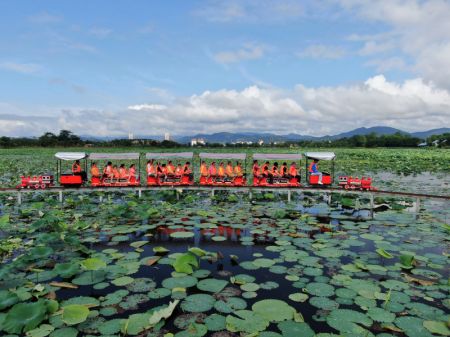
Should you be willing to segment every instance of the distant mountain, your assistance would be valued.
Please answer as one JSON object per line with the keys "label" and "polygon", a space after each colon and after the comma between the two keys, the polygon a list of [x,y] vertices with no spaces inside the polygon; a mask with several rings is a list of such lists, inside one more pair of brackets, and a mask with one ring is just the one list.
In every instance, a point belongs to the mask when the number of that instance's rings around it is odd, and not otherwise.
{"label": "distant mountain", "polygon": [[412,136],[424,139],[433,135],[438,135],[446,133],[450,133],[450,128],[437,128],[439,129],[434,129],[426,131],[418,132],[411,133]]}
{"label": "distant mountain", "polygon": [[[209,134],[198,134],[191,136],[174,136],[173,140],[182,144],[188,144],[194,138],[202,138],[208,143],[225,143],[248,142],[257,142],[262,139],[266,143],[277,142],[309,140],[334,140],[344,138],[348,138],[357,135],[367,135],[373,133],[380,135],[391,135],[398,132],[422,139],[424,139],[432,135],[441,134],[450,132],[450,128],[442,128],[425,131],[409,133],[396,128],[381,126],[369,127],[371,128],[362,127],[346,132],[333,135],[329,135],[318,137],[293,133],[283,135],[279,135],[271,133],[245,132],[236,133],[224,132]],[[83,135],[81,139],[90,140],[99,140],[126,139],[128,136],[120,137],[103,137],[87,136]],[[147,139],[162,140],[162,136],[135,135],[135,139]]]}

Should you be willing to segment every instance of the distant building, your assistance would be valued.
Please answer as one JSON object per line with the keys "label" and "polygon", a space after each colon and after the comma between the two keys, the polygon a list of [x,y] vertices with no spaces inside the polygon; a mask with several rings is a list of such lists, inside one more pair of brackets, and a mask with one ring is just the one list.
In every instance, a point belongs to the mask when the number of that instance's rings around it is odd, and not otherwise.
{"label": "distant building", "polygon": [[170,134],[171,133],[165,133],[164,136],[164,140],[167,141],[171,141],[172,140]]}
{"label": "distant building", "polygon": [[135,139],[134,138],[134,134],[130,132],[128,135],[128,139],[131,140]]}
{"label": "distant building", "polygon": [[191,143],[190,141],[191,146],[200,146],[198,145],[202,146],[206,145],[206,141],[202,138],[195,138],[191,139]]}
{"label": "distant building", "polygon": [[258,145],[261,146],[265,143],[264,142],[261,138],[258,142]]}
{"label": "distant building", "polygon": [[426,147],[427,146],[427,142],[423,142],[419,144],[418,143],[418,147]]}

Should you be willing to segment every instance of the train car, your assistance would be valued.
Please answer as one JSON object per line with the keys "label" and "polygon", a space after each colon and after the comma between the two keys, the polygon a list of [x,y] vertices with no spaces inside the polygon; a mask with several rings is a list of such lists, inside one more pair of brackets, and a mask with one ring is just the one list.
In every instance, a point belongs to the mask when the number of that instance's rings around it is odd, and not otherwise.
{"label": "train car", "polygon": [[54,186],[54,176],[51,174],[43,174],[45,175],[33,176],[21,176],[21,181],[19,185],[16,187],[19,189],[26,189],[24,188],[33,189],[45,189]]}
{"label": "train car", "polygon": [[232,160],[237,161],[242,167],[242,174],[231,177],[221,177],[217,174],[213,175],[209,174],[206,176],[201,174],[199,181],[200,185],[213,186],[245,186],[246,184],[245,170],[246,164],[246,153],[200,153],[199,155],[201,163],[207,161],[211,164],[215,164],[215,160],[231,161]]}
{"label": "train car", "polygon": [[376,188],[372,186],[372,178],[363,176],[362,178],[355,177],[349,176],[339,176],[339,186],[347,190],[349,189],[352,190],[365,190],[369,191],[372,190],[376,190]]}
{"label": "train car", "polygon": [[252,160],[263,161],[264,163],[258,162],[259,168],[263,166],[265,162],[278,161],[287,161],[287,170],[288,175],[284,176],[264,176],[261,171],[258,175],[253,174],[253,186],[276,187],[297,187],[301,186],[300,181],[300,176],[297,172],[294,177],[289,175],[289,168],[292,163],[297,163],[296,170],[300,170],[300,162],[302,158],[302,154],[275,154],[255,153]]}
{"label": "train car", "polygon": [[[306,171],[305,169],[306,179],[310,186],[318,187],[321,186],[328,186],[332,185],[334,180],[335,160],[336,156],[334,152],[306,152],[305,155],[306,160],[305,165]],[[320,161],[331,161],[331,172],[322,172],[322,184],[319,184],[319,175],[311,175],[309,171],[309,164],[310,160],[319,162]]]}
{"label": "train car", "polygon": [[[194,184],[193,167],[193,152],[179,152],[177,153],[146,153],[146,159],[149,161],[154,161],[149,165],[153,165],[154,172],[149,172],[148,167],[149,163],[147,163],[147,186],[189,186]],[[181,165],[183,169],[183,174],[165,174],[157,172],[157,166],[159,161],[165,161],[166,166],[170,162],[175,161],[174,167]],[[190,170],[184,173],[184,167],[189,163],[188,168]]]}
{"label": "train car", "polygon": [[108,161],[115,161],[113,162],[122,161],[132,161],[135,166],[137,163],[137,169],[133,175],[132,172],[128,178],[115,178],[106,176],[101,173],[99,177],[95,177],[91,176],[91,186],[96,187],[117,187],[140,186],[140,153],[92,153],[88,156],[92,166],[93,161],[98,165],[102,162],[104,162],[105,166]]}
{"label": "train car", "polygon": [[63,163],[68,162],[72,165],[77,160],[83,161],[84,167],[84,172],[88,171],[87,170],[87,159],[88,155],[83,152],[59,152],[55,154],[57,161],[57,175],[59,184],[64,187],[78,187],[84,184],[83,176],[79,174],[74,174],[71,169],[72,168],[66,169],[63,174]]}

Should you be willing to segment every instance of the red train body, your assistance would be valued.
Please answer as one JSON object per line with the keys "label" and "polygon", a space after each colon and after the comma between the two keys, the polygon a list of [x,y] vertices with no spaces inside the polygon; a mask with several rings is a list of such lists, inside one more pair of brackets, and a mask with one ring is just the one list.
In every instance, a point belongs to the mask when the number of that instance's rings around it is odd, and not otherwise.
{"label": "red train body", "polygon": [[300,182],[298,178],[294,178],[274,177],[273,179],[273,183],[270,183],[270,181],[268,177],[258,177],[254,176],[253,179],[253,186],[268,187],[297,187],[301,186]]}
{"label": "red train body", "polygon": [[47,175],[31,176],[21,176],[21,182],[17,187],[17,188],[22,189],[26,188],[33,189],[46,189],[46,188],[54,186],[54,176],[49,174],[45,174]]}
{"label": "red train body", "polygon": [[189,186],[194,184],[194,181],[192,176],[188,175],[183,175],[179,176],[173,175],[175,176],[167,176],[166,178],[162,179],[161,177],[157,176],[148,176],[147,179],[147,185],[150,186]]}
{"label": "red train body", "polygon": [[356,190],[365,190],[369,191],[372,190],[376,190],[376,188],[372,186],[372,178],[370,177],[364,177],[364,176],[361,178],[349,176],[339,176],[339,186],[345,189]]}
{"label": "red train body", "polygon": [[240,177],[228,178],[224,178],[218,177],[214,178],[210,177],[200,177],[200,182],[199,180],[200,185],[211,186],[244,186],[246,185],[246,181],[245,177],[241,176]]}

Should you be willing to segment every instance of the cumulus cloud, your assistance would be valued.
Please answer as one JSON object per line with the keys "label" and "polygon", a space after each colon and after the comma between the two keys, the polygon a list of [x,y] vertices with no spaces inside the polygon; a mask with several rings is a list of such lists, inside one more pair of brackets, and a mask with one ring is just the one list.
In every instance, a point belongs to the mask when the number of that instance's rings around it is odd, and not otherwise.
{"label": "cumulus cloud", "polygon": [[242,90],[229,90],[207,91],[197,95],[176,98],[170,104],[164,105],[150,103],[131,105],[125,110],[105,111],[82,109],[65,109],[59,112],[55,118],[49,119],[42,123],[37,119],[33,118],[33,127],[37,132],[33,133],[24,118],[3,118],[0,114],[0,126],[6,125],[17,134],[36,135],[48,130],[55,131],[65,128],[80,134],[125,136],[129,132],[146,135],[161,135],[166,132],[176,135],[188,135],[226,131],[234,132],[243,131],[273,132],[283,134],[293,132],[312,135],[321,135],[345,131],[361,126],[387,125],[409,131],[415,131],[441,127],[450,125],[450,93],[446,90],[437,88],[433,83],[419,78],[412,79],[399,83],[389,81],[381,74],[358,84],[333,87],[307,87],[300,84],[289,90],[270,87],[266,88],[251,86]]}
{"label": "cumulus cloud", "polygon": [[245,44],[241,49],[233,51],[222,51],[217,53],[213,55],[214,60],[219,63],[223,64],[234,63],[247,60],[252,60],[262,58],[264,55],[264,47],[260,45],[252,44]]}
{"label": "cumulus cloud", "polygon": [[309,46],[296,54],[300,57],[313,58],[337,59],[344,57],[346,53],[344,48],[340,46],[329,46],[321,44],[315,44]]}
{"label": "cumulus cloud", "polygon": [[38,72],[42,69],[42,66],[38,65],[39,64],[12,62],[8,61],[6,62],[0,62],[0,69],[6,70],[19,73],[26,74],[30,74]]}

